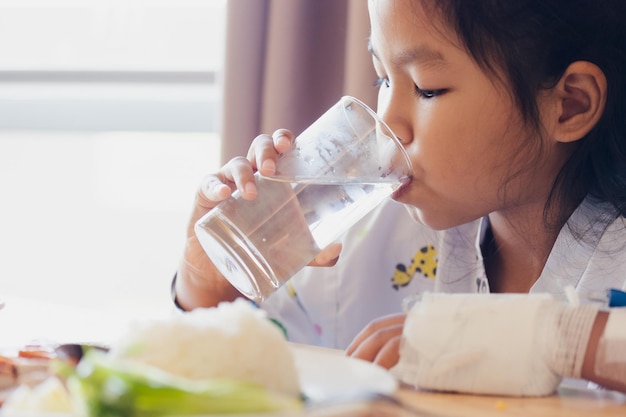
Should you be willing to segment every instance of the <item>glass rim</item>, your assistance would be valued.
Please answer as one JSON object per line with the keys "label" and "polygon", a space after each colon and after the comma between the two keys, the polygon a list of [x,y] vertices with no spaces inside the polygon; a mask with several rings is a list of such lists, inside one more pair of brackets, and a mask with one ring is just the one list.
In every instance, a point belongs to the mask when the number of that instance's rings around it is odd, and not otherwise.
{"label": "glass rim", "polygon": [[353,96],[349,95],[343,95],[339,101],[340,102],[348,100],[355,103],[360,106],[364,109],[374,118],[376,122],[383,126],[390,134],[389,138],[391,139],[399,150],[406,164],[409,171],[408,175],[412,175],[413,169],[412,163],[406,150],[402,143],[398,138],[395,133],[382,118],[380,115],[369,106],[361,100]]}

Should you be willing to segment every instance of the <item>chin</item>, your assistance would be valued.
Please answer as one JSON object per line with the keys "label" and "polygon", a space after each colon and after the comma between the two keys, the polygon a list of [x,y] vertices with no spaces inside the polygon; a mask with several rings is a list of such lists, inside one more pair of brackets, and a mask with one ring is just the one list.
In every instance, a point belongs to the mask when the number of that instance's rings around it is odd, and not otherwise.
{"label": "chin", "polygon": [[418,223],[423,224],[425,224],[420,215],[420,213],[418,209],[413,206],[402,203],[412,219]]}
{"label": "chin", "polygon": [[447,222],[446,219],[442,219],[438,216],[429,216],[422,210],[412,205],[404,204],[405,207],[412,219],[418,223],[422,224],[434,230],[443,230],[459,225],[455,223],[451,224],[448,220]]}

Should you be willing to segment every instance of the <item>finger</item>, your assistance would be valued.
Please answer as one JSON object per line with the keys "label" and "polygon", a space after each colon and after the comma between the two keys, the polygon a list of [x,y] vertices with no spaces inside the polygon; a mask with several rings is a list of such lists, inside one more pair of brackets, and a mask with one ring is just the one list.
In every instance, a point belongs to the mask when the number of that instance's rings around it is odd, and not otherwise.
{"label": "finger", "polygon": [[313,266],[326,267],[333,266],[337,263],[342,247],[342,243],[333,243],[320,252],[309,264],[309,266]]}
{"label": "finger", "polygon": [[243,199],[250,200],[256,198],[257,194],[256,181],[254,175],[254,169],[249,160],[243,157],[235,157],[226,164],[218,171],[217,178],[224,183],[229,185],[233,189],[235,188],[239,190]]}
{"label": "finger", "polygon": [[403,325],[391,325],[368,335],[359,345],[354,348],[349,356],[367,361],[374,362],[389,341],[397,337],[401,337]]}
{"label": "finger", "polygon": [[231,188],[214,175],[210,175],[205,178],[200,188],[201,198],[200,204],[206,208],[212,208],[215,204],[228,198],[232,192]]}
{"label": "finger", "polygon": [[272,135],[273,140],[275,149],[280,153],[286,152],[292,148],[295,137],[293,133],[286,129],[277,129]]}
{"label": "finger", "polygon": [[385,344],[380,350],[376,356],[373,362],[378,365],[384,368],[389,369],[396,365],[398,363],[400,356],[400,352],[401,334],[388,340]]}
{"label": "finger", "polygon": [[264,134],[256,137],[253,141],[248,152],[247,159],[252,163],[253,167],[257,169],[261,175],[272,175],[275,173],[276,161],[278,157],[278,152],[274,146],[273,138],[268,135]]}
{"label": "finger", "polygon": [[234,183],[232,188],[216,175],[212,174],[204,178],[196,194],[194,205],[192,212],[191,217],[187,226],[187,237],[195,237],[194,226],[197,221],[220,202],[226,199],[231,195]]}
{"label": "finger", "polygon": [[385,316],[371,322],[359,333],[351,343],[346,350],[346,354],[350,356],[354,354],[359,347],[368,339],[373,335],[385,329],[385,328],[398,326],[402,327],[405,321],[406,317],[404,314],[395,314],[393,315]]}

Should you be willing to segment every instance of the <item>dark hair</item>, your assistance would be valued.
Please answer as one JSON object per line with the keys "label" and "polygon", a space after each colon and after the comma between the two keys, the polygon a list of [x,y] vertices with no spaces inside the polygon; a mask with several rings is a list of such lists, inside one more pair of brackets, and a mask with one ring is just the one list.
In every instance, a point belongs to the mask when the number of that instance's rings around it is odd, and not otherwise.
{"label": "dark hair", "polygon": [[[606,77],[608,85],[606,108],[598,123],[580,143],[556,179],[545,212],[555,202],[560,209],[556,218],[559,227],[564,222],[573,203],[577,203],[586,195],[611,204],[621,216],[626,214],[626,0],[432,0],[430,4],[456,32],[473,58],[482,68],[495,74],[500,70],[504,72],[520,111],[525,120],[540,130],[540,124],[536,98],[541,89],[553,87],[570,63],[581,60],[592,62],[600,68]],[[528,142],[523,146],[539,146]]]}

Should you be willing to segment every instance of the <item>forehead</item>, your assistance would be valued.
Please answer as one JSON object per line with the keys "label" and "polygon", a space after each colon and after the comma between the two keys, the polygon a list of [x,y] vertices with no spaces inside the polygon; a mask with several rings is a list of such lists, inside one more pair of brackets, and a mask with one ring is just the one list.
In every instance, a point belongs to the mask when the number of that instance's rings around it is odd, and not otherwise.
{"label": "forehead", "polygon": [[395,65],[403,65],[416,60],[440,64],[449,61],[453,61],[456,55],[463,53],[463,49],[455,33],[444,22],[439,14],[426,1],[396,0],[369,0],[368,4],[371,26],[370,46],[373,54],[380,59],[382,53]]}

